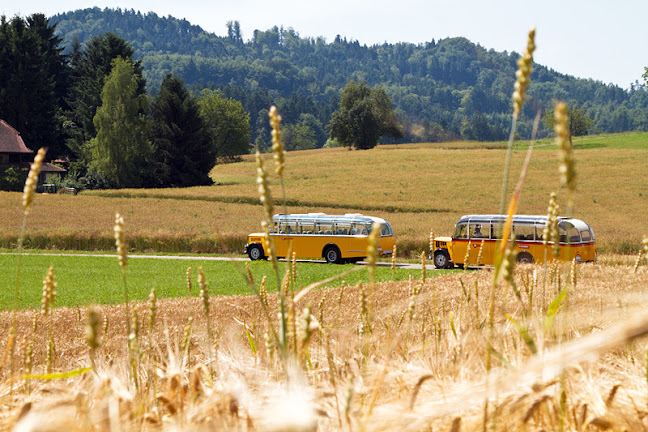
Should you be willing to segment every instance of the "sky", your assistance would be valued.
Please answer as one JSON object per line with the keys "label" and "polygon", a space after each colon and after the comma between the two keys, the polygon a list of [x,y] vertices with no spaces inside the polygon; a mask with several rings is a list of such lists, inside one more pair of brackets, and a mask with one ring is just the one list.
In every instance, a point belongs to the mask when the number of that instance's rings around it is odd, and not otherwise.
{"label": "sky", "polygon": [[648,63],[648,56],[637,54],[648,52],[648,0],[548,0],[531,2],[504,0],[283,0],[270,1],[250,0],[113,0],[90,1],[74,0],[31,0],[23,2],[4,0],[0,6],[0,14],[25,16],[38,12],[48,15],[96,6],[138,10],[143,13],[152,11],[159,15],[183,18],[209,32],[226,35],[226,21],[239,20],[244,40],[250,39],[255,29],[266,30],[276,25],[294,29],[302,37],[323,37],[331,43],[337,35],[368,45],[401,42],[422,43],[449,37],[463,36],[487,49],[522,53],[525,48],[528,31],[536,26],[536,44],[535,61],[558,72],[617,85],[627,89],[634,81],[644,82],[642,76]]}

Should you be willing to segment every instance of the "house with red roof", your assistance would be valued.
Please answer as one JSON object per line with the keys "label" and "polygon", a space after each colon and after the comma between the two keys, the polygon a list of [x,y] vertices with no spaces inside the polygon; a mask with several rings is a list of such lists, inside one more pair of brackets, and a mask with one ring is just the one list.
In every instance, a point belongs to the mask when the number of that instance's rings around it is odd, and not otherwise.
{"label": "house with red roof", "polygon": [[[29,169],[35,153],[26,146],[19,132],[5,121],[0,118],[0,176],[8,168],[13,166],[19,168]],[[56,176],[60,180],[66,171],[65,169],[50,163],[42,163],[41,172],[39,176],[37,188],[42,190],[42,184],[51,183]]]}

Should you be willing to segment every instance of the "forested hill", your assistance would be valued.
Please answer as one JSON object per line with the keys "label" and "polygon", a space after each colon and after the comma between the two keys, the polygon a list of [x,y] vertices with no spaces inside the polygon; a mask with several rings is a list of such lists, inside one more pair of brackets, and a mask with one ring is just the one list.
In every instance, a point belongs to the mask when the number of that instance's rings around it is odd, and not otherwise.
{"label": "forested hill", "polygon": [[[295,124],[303,113],[312,114],[325,127],[335,106],[339,92],[348,80],[365,80],[371,86],[382,85],[390,96],[404,125],[407,140],[439,140],[460,136],[470,139],[503,139],[510,121],[511,103],[518,54],[489,50],[464,38],[451,38],[420,44],[402,43],[367,46],[340,36],[331,41],[320,38],[303,38],[293,29],[274,28],[249,35],[241,35],[237,21],[227,23],[228,36],[220,37],[184,20],[133,11],[92,8],[61,14],[50,18],[67,47],[77,38],[82,44],[93,36],[112,31],[131,43],[142,63],[149,93],[156,93],[167,72],[177,73],[195,92],[207,88],[221,88],[226,95],[241,101],[250,115],[254,138],[263,132],[268,120],[259,114],[272,103],[277,104],[286,122]],[[529,136],[536,110],[550,108],[556,99],[563,99],[573,108],[583,108],[595,121],[595,129],[605,132],[648,129],[648,93],[644,86],[634,86],[630,91],[589,79],[578,79],[535,64],[519,129],[522,136]],[[522,34],[518,45],[522,48],[526,42]]]}

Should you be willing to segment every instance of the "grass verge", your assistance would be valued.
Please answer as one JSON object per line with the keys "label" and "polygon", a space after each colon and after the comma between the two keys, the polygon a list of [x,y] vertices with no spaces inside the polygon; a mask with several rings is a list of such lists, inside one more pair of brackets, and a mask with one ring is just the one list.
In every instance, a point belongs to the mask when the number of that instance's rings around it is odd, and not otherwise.
{"label": "grass verge", "polygon": [[[20,309],[40,307],[43,281],[49,266],[53,266],[57,284],[56,306],[69,307],[83,306],[89,304],[117,304],[123,300],[122,292],[123,288],[117,257],[65,255],[24,255],[22,259],[22,270],[19,304]],[[160,298],[170,298],[198,296],[197,270],[199,266],[203,266],[211,295],[245,295],[251,292],[240,271],[245,272],[245,261],[218,261],[202,260],[198,257],[189,259],[137,258],[131,257],[128,263],[127,275],[130,295],[132,300],[146,300],[153,287]],[[354,267],[354,265],[328,265],[324,263],[299,262],[297,283],[300,287],[331,277]],[[0,254],[0,280],[3,286],[8,287],[14,283],[18,255]],[[249,263],[255,280],[259,282],[263,276],[268,276],[268,291],[276,291],[271,265],[263,260]],[[400,281],[408,279],[410,274],[415,278],[420,278],[421,270],[397,268],[393,280]],[[349,274],[344,280],[349,284],[354,284],[361,280],[366,283],[369,279],[368,269]],[[1,290],[0,295],[0,310],[9,310],[12,306],[13,299],[11,290]],[[378,267],[376,273],[377,282],[392,280],[391,267]],[[192,267],[192,293],[188,289],[186,274],[187,267]],[[339,279],[326,286],[333,287],[342,284]],[[279,263],[285,272],[286,263]],[[441,274],[435,271],[427,273]]]}

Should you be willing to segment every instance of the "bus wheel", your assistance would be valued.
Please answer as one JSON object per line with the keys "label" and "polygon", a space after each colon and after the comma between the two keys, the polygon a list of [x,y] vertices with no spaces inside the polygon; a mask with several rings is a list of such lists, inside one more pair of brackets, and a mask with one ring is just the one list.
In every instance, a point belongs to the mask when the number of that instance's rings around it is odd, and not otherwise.
{"label": "bus wheel", "polygon": [[339,248],[336,246],[330,246],[325,250],[324,255],[325,260],[329,263],[333,263],[337,264],[341,263],[341,256]]}
{"label": "bus wheel", "polygon": [[438,269],[442,269],[451,268],[450,259],[448,252],[444,250],[437,250],[434,254],[434,263],[436,268]]}
{"label": "bus wheel", "polygon": [[534,262],[533,256],[530,253],[526,252],[519,252],[516,259],[517,263],[524,264],[533,264]]}
{"label": "bus wheel", "polygon": [[248,247],[248,254],[250,259],[253,260],[258,260],[263,259],[265,258],[263,249],[261,245],[257,244],[253,244]]}

